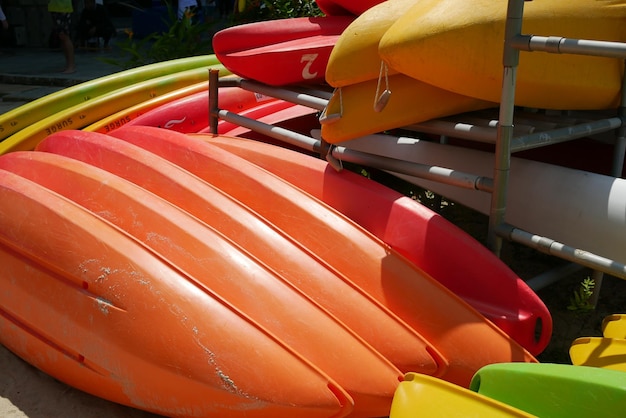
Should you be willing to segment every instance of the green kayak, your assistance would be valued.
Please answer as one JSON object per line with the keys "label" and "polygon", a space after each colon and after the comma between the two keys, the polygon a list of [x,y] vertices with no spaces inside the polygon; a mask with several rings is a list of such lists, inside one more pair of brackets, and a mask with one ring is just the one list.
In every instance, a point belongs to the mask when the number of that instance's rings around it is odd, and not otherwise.
{"label": "green kayak", "polygon": [[626,372],[592,367],[560,364],[501,363],[484,366],[474,376],[470,385],[471,390],[540,417],[563,418],[593,418],[624,417],[626,413]]}

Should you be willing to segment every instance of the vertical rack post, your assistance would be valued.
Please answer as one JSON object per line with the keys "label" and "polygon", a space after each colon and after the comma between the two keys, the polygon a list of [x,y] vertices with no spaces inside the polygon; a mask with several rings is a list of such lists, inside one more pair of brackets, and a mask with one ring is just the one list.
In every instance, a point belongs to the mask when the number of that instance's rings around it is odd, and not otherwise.
{"label": "vertical rack post", "polygon": [[209,123],[210,133],[214,134],[218,134],[218,100],[218,96],[219,70],[213,69],[209,69]]}
{"label": "vertical rack post", "polygon": [[621,178],[624,164],[624,157],[626,153],[626,127],[623,122],[626,117],[626,61],[625,63],[625,73],[622,77],[621,95],[620,106],[618,109],[618,115],[622,120],[622,125],[617,129],[615,147],[613,157],[612,174],[614,177]]}
{"label": "vertical rack post", "polygon": [[496,255],[500,256],[502,244],[502,238],[497,235],[497,230],[505,221],[507,194],[510,166],[511,142],[513,138],[513,121],[517,68],[519,61],[519,50],[513,47],[512,43],[514,38],[521,34],[524,0],[509,0],[508,4],[503,55],[503,78],[495,152],[494,171],[494,189],[491,199],[488,236],[488,246]]}

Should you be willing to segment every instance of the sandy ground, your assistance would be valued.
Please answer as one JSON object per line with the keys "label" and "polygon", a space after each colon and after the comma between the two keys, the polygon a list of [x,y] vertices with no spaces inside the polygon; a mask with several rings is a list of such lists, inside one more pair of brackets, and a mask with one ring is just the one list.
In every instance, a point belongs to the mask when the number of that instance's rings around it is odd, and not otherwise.
{"label": "sandy ground", "polygon": [[0,345],[0,418],[48,418],[65,417],[88,418],[141,418],[156,417],[158,416],[109,402],[74,389],[60,382],[41,372],[23,361],[5,348]]}

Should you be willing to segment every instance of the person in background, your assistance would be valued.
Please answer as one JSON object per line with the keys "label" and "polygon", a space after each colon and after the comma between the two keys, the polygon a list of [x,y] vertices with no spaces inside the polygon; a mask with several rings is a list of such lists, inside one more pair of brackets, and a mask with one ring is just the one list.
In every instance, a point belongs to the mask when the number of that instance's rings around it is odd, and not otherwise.
{"label": "person in background", "polygon": [[104,48],[108,48],[110,39],[115,35],[116,30],[111,20],[105,7],[94,0],[85,0],[85,7],[81,13],[77,27],[79,45],[84,46],[87,41],[92,38],[103,38],[104,44]]}
{"label": "person in background", "polygon": [[8,21],[4,12],[3,13],[2,4],[0,1],[0,25],[2,26],[2,30],[4,31],[9,29]]}
{"label": "person in background", "polygon": [[226,18],[233,12],[234,8],[234,1],[236,0],[217,0],[217,5],[221,20],[222,19]]}
{"label": "person in background", "polygon": [[60,45],[65,57],[65,68],[60,72],[67,74],[74,73],[75,71],[74,47],[71,38],[71,20],[73,9],[72,0],[49,0],[48,6],[48,10],[51,15],[55,31],[60,41]]}
{"label": "person in background", "polygon": [[186,13],[190,13],[194,22],[197,20],[193,17],[197,16],[200,10],[198,0],[178,0],[177,16],[180,21]]}
{"label": "person in background", "polygon": [[[4,12],[2,8],[2,3],[0,0],[0,46],[4,45],[5,40],[8,32],[7,33],[9,26],[8,21]],[[2,52],[0,49],[0,54],[2,54]]]}

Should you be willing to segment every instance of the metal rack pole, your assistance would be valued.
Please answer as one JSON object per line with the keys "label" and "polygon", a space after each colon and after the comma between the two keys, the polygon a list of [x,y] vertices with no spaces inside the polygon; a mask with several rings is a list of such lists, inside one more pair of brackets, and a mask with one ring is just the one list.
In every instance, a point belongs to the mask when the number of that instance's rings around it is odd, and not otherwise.
{"label": "metal rack pole", "polygon": [[211,69],[209,71],[209,123],[210,131],[213,135],[218,133],[218,105],[219,107],[218,98],[219,70]]}
{"label": "metal rack pole", "polygon": [[502,239],[496,232],[499,226],[505,222],[505,216],[510,165],[511,143],[513,136],[513,122],[515,95],[516,74],[519,61],[519,50],[511,45],[512,40],[521,33],[524,0],[509,0],[507,14],[503,58],[503,79],[500,108],[495,151],[494,174],[494,190],[491,201],[487,243],[489,247],[496,255],[500,256],[502,245]]}

